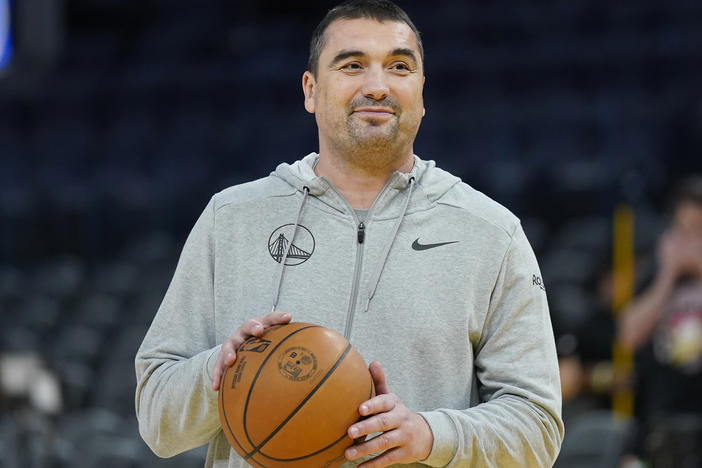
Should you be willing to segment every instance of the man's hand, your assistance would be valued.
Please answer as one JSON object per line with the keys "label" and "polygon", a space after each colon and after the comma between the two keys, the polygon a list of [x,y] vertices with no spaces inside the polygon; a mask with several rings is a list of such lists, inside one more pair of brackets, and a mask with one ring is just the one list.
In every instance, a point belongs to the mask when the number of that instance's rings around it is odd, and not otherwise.
{"label": "man's hand", "polygon": [[411,411],[403,404],[395,394],[390,393],[382,367],[378,362],[372,362],[369,368],[374,381],[377,395],[373,398],[361,404],[359,408],[360,415],[369,417],[352,425],[348,430],[348,436],[354,439],[378,432],[383,432],[376,437],[347,449],[345,455],[348,460],[354,460],[373,453],[385,451],[384,453],[361,464],[358,468],[381,468],[397,463],[410,463],[426,459],[429,455],[433,444],[433,435],[429,426],[422,416]]}
{"label": "man's hand", "polygon": [[251,337],[258,337],[262,335],[264,331],[273,326],[290,322],[291,318],[291,314],[278,311],[273,311],[261,317],[247,321],[223,343],[212,373],[212,390],[218,391],[225,368],[233,365],[236,359],[236,351],[245,341]]}

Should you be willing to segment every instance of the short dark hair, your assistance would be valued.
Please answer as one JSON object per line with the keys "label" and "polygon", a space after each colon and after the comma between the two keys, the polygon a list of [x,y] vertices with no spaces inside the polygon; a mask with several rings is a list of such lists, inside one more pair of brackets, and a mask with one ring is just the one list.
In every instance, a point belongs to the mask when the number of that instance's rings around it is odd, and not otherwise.
{"label": "short dark hair", "polygon": [[375,20],[379,22],[390,21],[403,22],[409,26],[415,35],[422,62],[424,62],[424,52],[420,33],[407,14],[396,4],[388,0],[348,0],[330,10],[314,30],[310,44],[310,52],[308,62],[308,70],[316,77],[319,61],[319,57],[324,44],[324,34],[329,25],[339,19],[356,19],[365,18]]}
{"label": "short dark hair", "polygon": [[674,190],[672,204],[675,209],[684,203],[692,203],[699,206],[702,206],[702,174],[694,174],[686,177],[679,183],[678,187]]}

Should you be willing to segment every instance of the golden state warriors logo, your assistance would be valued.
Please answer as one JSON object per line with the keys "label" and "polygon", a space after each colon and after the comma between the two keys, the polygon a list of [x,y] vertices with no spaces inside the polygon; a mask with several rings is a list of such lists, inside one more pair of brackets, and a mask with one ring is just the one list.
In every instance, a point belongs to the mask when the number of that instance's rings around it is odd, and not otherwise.
{"label": "golden state warriors logo", "polygon": [[[285,265],[290,266],[298,265],[308,260],[313,254],[315,247],[315,240],[311,232],[304,225],[298,225],[292,243],[289,247],[288,254],[286,258]],[[291,223],[278,227],[270,236],[268,242],[268,249],[271,256],[276,262],[280,263],[293,237],[293,231],[296,225]]]}

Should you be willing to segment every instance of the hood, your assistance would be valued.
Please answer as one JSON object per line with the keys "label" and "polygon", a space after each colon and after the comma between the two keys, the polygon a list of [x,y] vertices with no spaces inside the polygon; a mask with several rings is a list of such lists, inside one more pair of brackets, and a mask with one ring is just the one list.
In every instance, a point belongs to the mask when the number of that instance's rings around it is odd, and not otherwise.
{"label": "hood", "polygon": [[[394,172],[389,181],[391,187],[396,193],[406,188],[413,177],[416,185],[415,194],[406,212],[411,212],[428,208],[461,180],[445,171],[438,168],[433,160],[423,160],[414,154],[414,166],[409,173]],[[343,202],[334,201],[334,196],[328,193],[332,187],[326,179],[315,174],[314,168],[319,158],[318,153],[310,153],[302,159],[291,164],[281,163],[271,175],[279,178],[286,182],[297,190],[303,192],[306,186],[309,190],[309,194],[319,198],[343,211]],[[395,217],[400,213],[391,213],[389,217]],[[376,216],[383,210],[377,209]]]}
{"label": "hood", "polygon": [[[381,275],[398,231],[406,214],[429,208],[454,185],[461,180],[435,167],[434,161],[423,161],[415,155],[413,169],[408,173],[394,172],[371,208],[375,219],[395,218],[394,229],[386,241],[385,246],[375,268],[365,294],[363,311],[368,310],[368,306],[374,295]],[[281,163],[271,175],[285,181],[303,194],[295,219],[292,237],[286,247],[281,260],[272,303],[272,310],[276,309],[281,290],[283,274],[290,247],[293,243],[305,204],[310,195],[341,211],[346,211],[351,208],[342,198],[325,178],[317,176],[314,172],[314,168],[318,161],[320,155],[312,153],[292,164]],[[401,203],[390,203],[397,198],[405,198]],[[408,193],[403,197],[398,197],[406,188]]]}

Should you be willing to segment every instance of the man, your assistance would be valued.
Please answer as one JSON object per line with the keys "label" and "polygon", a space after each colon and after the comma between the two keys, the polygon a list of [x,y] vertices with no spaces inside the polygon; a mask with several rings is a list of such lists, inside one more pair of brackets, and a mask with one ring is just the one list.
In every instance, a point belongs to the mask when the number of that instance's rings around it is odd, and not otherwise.
{"label": "man", "polygon": [[547,305],[537,263],[516,217],[448,173],[413,155],[413,143],[423,115],[424,55],[418,31],[403,11],[388,1],[349,2],[329,11],[312,38],[309,66],[302,79],[305,109],[315,115],[319,131],[319,151],[291,165],[281,164],[270,177],[227,189],[214,196],[191,232],[168,291],[137,356],[137,410],[142,436],[157,454],[167,456],[210,442],[206,467],[246,466],[230,449],[219,425],[216,393],[224,368],[233,364],[237,349],[248,337],[260,335],[270,326],[292,320],[317,323],[343,333],[370,363],[378,395],[358,407],[364,418],[347,429],[352,439],[382,433],[346,450],[347,466],[381,467],[399,464],[414,466],[550,466],[556,457],[563,434],[557,361]]}
{"label": "man", "polygon": [[[695,416],[702,422],[702,400],[699,395],[702,390],[702,176],[690,176],[681,183],[674,196],[672,225],[660,238],[657,251],[658,269],[651,283],[624,312],[619,324],[619,338],[622,344],[632,351],[637,351],[637,372],[636,412],[639,425],[632,452],[638,457],[650,456],[645,447],[645,438],[666,420],[682,415],[689,421]],[[690,454],[673,454],[672,447],[667,459]],[[685,462],[678,460],[674,466],[686,466]],[[693,459],[699,461],[699,452],[694,452]],[[628,461],[635,466],[630,455]]]}

